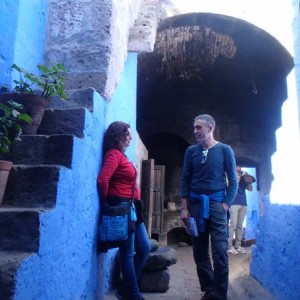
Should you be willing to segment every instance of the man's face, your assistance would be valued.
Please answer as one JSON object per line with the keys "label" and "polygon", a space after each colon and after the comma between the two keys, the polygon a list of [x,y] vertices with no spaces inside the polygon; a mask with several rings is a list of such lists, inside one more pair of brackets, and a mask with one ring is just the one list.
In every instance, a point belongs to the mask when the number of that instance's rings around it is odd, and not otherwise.
{"label": "man's face", "polygon": [[237,173],[238,181],[240,181],[242,174],[243,171],[242,170],[240,166],[237,166],[236,169]]}
{"label": "man's face", "polygon": [[212,126],[207,124],[204,120],[199,119],[194,121],[194,134],[197,141],[197,142],[201,142],[206,140],[211,137],[212,127]]}
{"label": "man's face", "polygon": [[236,169],[238,175],[241,175],[242,171],[241,167],[239,166],[237,166]]}

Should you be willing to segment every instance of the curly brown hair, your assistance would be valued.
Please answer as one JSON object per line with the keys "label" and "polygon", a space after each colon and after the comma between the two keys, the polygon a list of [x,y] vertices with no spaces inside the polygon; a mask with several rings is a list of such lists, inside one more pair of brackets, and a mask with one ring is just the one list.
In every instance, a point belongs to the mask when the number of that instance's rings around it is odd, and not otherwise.
{"label": "curly brown hair", "polygon": [[126,140],[129,134],[128,128],[129,130],[130,126],[130,125],[124,122],[120,121],[116,121],[112,123],[111,123],[107,129],[104,136],[104,143],[103,145],[104,155],[108,150],[113,149],[117,149],[124,153],[125,150]]}

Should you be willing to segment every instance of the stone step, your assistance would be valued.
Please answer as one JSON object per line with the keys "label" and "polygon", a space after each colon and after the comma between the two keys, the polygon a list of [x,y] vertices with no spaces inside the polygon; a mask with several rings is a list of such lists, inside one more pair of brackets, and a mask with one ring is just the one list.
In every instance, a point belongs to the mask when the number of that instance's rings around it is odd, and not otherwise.
{"label": "stone step", "polygon": [[56,202],[57,186],[59,179],[61,166],[53,165],[40,165],[34,166],[14,165],[9,175],[2,206],[42,208],[53,208]]}
{"label": "stone step", "polygon": [[5,160],[11,161],[15,164],[34,165],[48,164],[61,165],[70,168],[72,163],[73,147],[74,135],[61,134],[63,135],[53,135],[49,136],[43,135],[23,135],[21,141],[12,145],[11,152],[4,155],[0,153],[0,159]]}
{"label": "stone step", "polygon": [[86,88],[88,89],[74,90],[67,90],[68,98],[66,101],[62,101],[59,97],[51,97],[51,101],[49,101],[48,106],[47,108],[52,109],[62,109],[83,107],[88,109],[90,111],[94,110],[93,109],[93,99],[95,90],[92,88]]}
{"label": "stone step", "polygon": [[37,252],[39,247],[39,227],[40,223],[39,219],[40,209],[28,209],[0,207],[0,251],[12,251],[33,252]]}
{"label": "stone step", "polygon": [[14,252],[0,251],[0,299],[7,300],[12,300],[15,293],[15,277],[18,269],[24,260],[30,257],[33,253]]}
{"label": "stone step", "polygon": [[54,110],[46,109],[41,123],[38,129],[38,134],[46,135],[61,134],[71,134],[81,138],[84,136],[85,118],[86,112],[86,108],[71,108],[69,109],[56,109]]}

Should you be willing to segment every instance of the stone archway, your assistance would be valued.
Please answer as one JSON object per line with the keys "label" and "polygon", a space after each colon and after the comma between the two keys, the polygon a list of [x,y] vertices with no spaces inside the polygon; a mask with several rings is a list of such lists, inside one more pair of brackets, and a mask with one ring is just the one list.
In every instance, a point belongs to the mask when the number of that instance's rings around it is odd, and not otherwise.
{"label": "stone archway", "polygon": [[[291,56],[279,42],[265,31],[249,23],[239,19],[222,15],[206,13],[190,13],[166,19],[159,24],[153,53],[141,53],[138,58],[137,119],[137,130],[148,148],[147,139],[152,136],[158,136],[165,133],[178,136],[190,144],[194,143],[192,126],[193,118],[200,113],[209,113],[217,119],[216,138],[229,144],[233,147],[237,160],[243,162],[245,166],[256,167],[262,202],[265,194],[269,194],[273,178],[272,174],[271,157],[276,148],[275,132],[281,125],[281,107],[287,96],[286,77],[293,67],[293,60]],[[159,160],[160,164],[164,164],[164,158],[159,154],[162,146],[158,139],[155,144],[155,160]]]}

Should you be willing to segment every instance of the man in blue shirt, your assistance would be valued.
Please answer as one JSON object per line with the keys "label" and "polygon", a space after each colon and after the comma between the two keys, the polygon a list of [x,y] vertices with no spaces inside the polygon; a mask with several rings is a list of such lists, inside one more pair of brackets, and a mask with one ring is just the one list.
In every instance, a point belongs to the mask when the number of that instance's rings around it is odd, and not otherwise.
{"label": "man in blue shirt", "polygon": [[[209,115],[204,114],[196,117],[194,121],[194,133],[198,144],[188,147],[184,156],[184,161],[180,187],[182,203],[181,212],[181,218],[184,224],[187,224],[189,217],[193,217],[197,223],[199,234],[198,236],[191,236],[193,249],[193,254],[201,289],[204,293],[201,299],[206,299],[223,300],[227,299],[228,281],[228,224],[227,211],[234,199],[237,191],[238,185],[235,160],[233,151],[231,147],[214,139],[214,132],[216,125],[214,118]],[[209,237],[211,241],[213,268],[212,266],[209,252]]]}
{"label": "man in blue shirt", "polygon": [[[246,253],[245,249],[241,246],[241,242],[243,234],[243,225],[247,212],[247,203],[246,194],[245,190],[251,191],[253,190],[252,183],[255,182],[255,178],[247,173],[241,170],[241,166],[237,165],[236,170],[237,172],[239,185],[237,194],[233,203],[229,210],[230,214],[229,232],[228,247],[228,253],[233,254],[242,254]],[[235,243],[233,247],[233,238],[235,234]]]}

